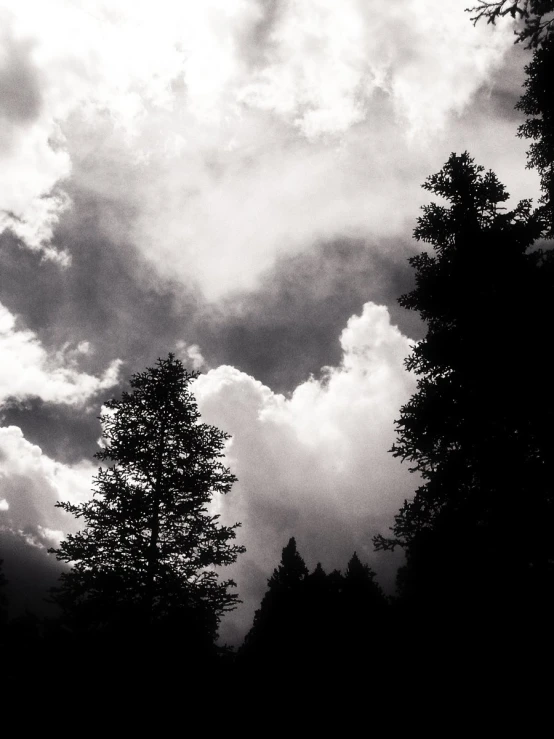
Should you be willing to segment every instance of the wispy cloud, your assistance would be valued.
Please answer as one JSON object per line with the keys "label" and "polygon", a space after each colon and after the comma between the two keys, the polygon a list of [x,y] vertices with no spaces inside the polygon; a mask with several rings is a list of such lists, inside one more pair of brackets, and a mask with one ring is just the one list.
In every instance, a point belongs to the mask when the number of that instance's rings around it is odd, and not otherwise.
{"label": "wispy cloud", "polygon": [[72,346],[67,344],[54,354],[49,354],[32,331],[17,327],[16,317],[0,303],[0,351],[2,358],[0,369],[0,406],[8,400],[19,401],[36,397],[48,402],[83,406],[92,396],[117,384],[119,377],[120,360],[114,360],[100,378],[78,370],[78,359],[90,349],[88,342],[79,342]]}
{"label": "wispy cloud", "polygon": [[55,223],[68,206],[74,185],[97,193],[106,205],[100,219],[112,239],[119,233],[133,242],[161,274],[200,284],[208,299],[255,286],[260,273],[272,265],[277,254],[297,251],[319,240],[343,235],[361,237],[398,234],[414,214],[401,207],[426,175],[436,168],[437,139],[446,142],[458,116],[497,69],[512,41],[508,27],[471,27],[462,0],[447,4],[439,0],[383,2],[312,0],[276,4],[253,0],[160,1],[154,13],[150,2],[76,2],[1,1],[6,22],[3,83],[13,97],[8,99],[11,132],[2,152],[0,208],[4,211],[3,227],[11,227],[28,246],[55,254]]}

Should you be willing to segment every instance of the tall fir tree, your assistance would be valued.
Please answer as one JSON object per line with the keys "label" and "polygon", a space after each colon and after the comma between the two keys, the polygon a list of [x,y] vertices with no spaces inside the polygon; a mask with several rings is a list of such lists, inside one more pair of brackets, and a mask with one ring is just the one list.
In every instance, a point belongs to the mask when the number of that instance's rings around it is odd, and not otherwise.
{"label": "tall fir tree", "polygon": [[236,479],[221,461],[227,434],[200,421],[200,414],[189,386],[199,373],[189,373],[178,359],[170,353],[167,359],[159,359],[156,365],[131,377],[131,392],[124,392],[120,398],[106,402],[101,417],[105,447],[94,456],[110,465],[99,469],[92,499],[80,504],[61,502],[56,505],[86,523],[83,530],[68,536],[53,552],[59,560],[71,565],[52,595],[74,628],[110,634],[133,634],[156,641],[170,634],[193,648],[213,645],[222,614],[236,607],[238,596],[230,591],[232,580],[220,581],[216,568],[233,563],[244,548],[232,543],[238,524],[223,527],[208,509],[214,495],[228,493]]}
{"label": "tall fir tree", "polygon": [[554,32],[551,32],[540,46],[535,49],[532,60],[526,67],[525,92],[516,107],[527,115],[527,120],[519,127],[518,136],[532,141],[528,153],[528,167],[537,169],[539,174],[542,193],[539,203],[539,211],[543,220],[543,235],[549,239],[554,239]]}
{"label": "tall fir tree", "polygon": [[515,28],[516,42],[524,42],[533,52],[532,61],[525,67],[526,77],[524,84],[525,92],[515,107],[526,115],[528,119],[518,128],[518,136],[532,141],[528,153],[528,167],[536,169],[539,174],[542,192],[538,210],[543,222],[543,237],[550,239],[554,238],[554,0],[501,0],[495,3],[482,0],[478,6],[468,10],[477,14],[472,18],[475,23],[484,18],[490,23],[495,23],[499,17],[510,15],[517,21]]}
{"label": "tall fir tree", "polygon": [[424,187],[448,203],[426,205],[415,229],[415,238],[432,244],[436,254],[421,253],[410,260],[416,272],[416,289],[399,299],[402,307],[418,311],[428,325],[427,336],[416,345],[406,364],[418,377],[418,391],[400,411],[393,454],[410,462],[423,481],[412,500],[406,502],[395,518],[392,538],[378,537],[374,540],[378,550],[404,546],[407,560],[397,579],[403,600],[431,607],[441,606],[475,612],[484,607],[513,607],[514,582],[520,601],[550,599],[553,576],[554,550],[554,457],[553,453],[554,404],[552,395],[539,378],[546,377],[553,280],[544,252],[529,249],[542,231],[541,217],[533,212],[529,201],[520,202],[513,211],[502,210],[508,195],[492,171],[486,173],[466,154],[452,155],[441,172],[427,179]]}
{"label": "tall fir tree", "polygon": [[355,551],[348,563],[343,579],[343,591],[347,609],[356,620],[365,621],[380,613],[387,604],[387,600],[381,587],[376,579],[376,573],[368,564],[362,563]]}
{"label": "tall fir tree", "polygon": [[255,615],[252,627],[246,636],[242,653],[246,658],[257,660],[261,659],[279,662],[290,660],[292,654],[297,655],[305,636],[305,619],[306,583],[309,571],[297,549],[296,540],[292,537],[282,551],[281,561],[268,580],[267,590]]}
{"label": "tall fir tree", "polygon": [[6,589],[7,581],[3,569],[3,561],[4,560],[0,559],[0,631],[1,633],[7,621],[7,609],[8,603],[6,594],[5,589]]}

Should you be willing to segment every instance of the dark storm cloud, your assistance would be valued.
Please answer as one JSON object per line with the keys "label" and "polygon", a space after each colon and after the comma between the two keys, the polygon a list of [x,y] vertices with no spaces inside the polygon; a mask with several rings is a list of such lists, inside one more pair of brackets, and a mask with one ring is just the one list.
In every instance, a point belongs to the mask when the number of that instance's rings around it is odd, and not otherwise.
{"label": "dark storm cloud", "polygon": [[47,349],[57,350],[67,342],[89,341],[93,350],[83,358],[81,370],[100,373],[113,358],[121,358],[133,371],[169,352],[184,330],[183,317],[195,311],[196,299],[179,288],[179,308],[173,287],[167,284],[158,288],[144,278],[151,273],[132,247],[121,243],[113,244],[97,226],[95,201],[83,195],[73,193],[73,209],[62,220],[55,237],[56,243],[71,254],[71,265],[65,269],[54,263],[40,260],[38,255],[19,247],[15,239],[7,233],[0,238],[0,262],[2,273],[1,300],[10,311],[21,316],[27,327],[34,331]]}
{"label": "dark storm cloud", "polygon": [[290,391],[312,374],[317,375],[322,367],[339,363],[341,358],[339,336],[349,317],[360,311],[363,304],[369,300],[389,307],[393,323],[398,325],[404,334],[414,338],[421,337],[421,324],[418,317],[398,307],[397,298],[412,287],[412,270],[407,261],[409,250],[408,241],[391,243],[385,251],[382,241],[378,250],[365,242],[345,239],[316,245],[308,252],[292,256],[284,256],[264,275],[256,292],[227,299],[209,314],[200,316],[195,332],[204,356],[212,366],[230,364],[252,375],[280,393]]}
{"label": "dark storm cloud", "polygon": [[[50,261],[42,261],[39,255],[19,246],[17,240],[7,232],[0,236],[0,300],[11,312],[20,316],[25,326],[34,332],[48,352],[57,352],[68,342],[72,348],[82,341],[90,342],[91,349],[88,354],[79,356],[79,370],[91,373],[102,373],[113,359],[120,358],[124,363],[121,370],[122,383],[134,372],[141,370],[174,349],[176,341],[186,335],[188,317],[195,314],[197,301],[180,286],[178,302],[172,285],[154,286],[144,278],[150,274],[132,247],[120,243],[114,244],[99,230],[95,202],[80,193],[73,193],[73,209],[64,217],[56,234],[56,242],[71,254],[71,265],[65,269]],[[60,461],[71,462],[82,456],[88,458],[98,449],[95,442],[99,435],[98,413],[103,400],[117,394],[121,388],[113,388],[90,400],[86,409],[55,406],[37,400],[9,405],[3,409],[3,423],[18,425],[31,441]]]}
{"label": "dark storm cloud", "polygon": [[24,402],[8,403],[0,412],[0,422],[2,426],[14,425],[22,429],[28,441],[39,446],[46,455],[63,463],[70,464],[75,463],[84,458],[91,458],[98,448],[97,442],[101,434],[100,423],[97,419],[101,401],[110,391],[103,391],[103,397],[98,399],[97,407],[76,409],[69,406],[47,403],[35,397]]}
{"label": "dark storm cloud", "polygon": [[41,97],[39,76],[36,68],[31,59],[32,43],[28,41],[16,41],[9,36],[9,26],[0,32],[0,42],[3,48],[3,54],[0,58],[0,119],[17,124],[28,123],[37,118],[41,108]]}
{"label": "dark storm cloud", "polygon": [[[175,348],[178,341],[198,344],[208,366],[230,364],[247,372],[279,392],[287,392],[325,366],[339,363],[341,355],[339,336],[348,319],[368,300],[389,306],[393,320],[406,335],[416,338],[421,334],[418,318],[399,308],[396,298],[411,287],[412,271],[407,262],[411,242],[390,244],[377,250],[362,241],[342,240],[316,245],[307,253],[283,257],[264,275],[255,293],[237,295],[209,308],[194,290],[157,278],[130,244],[112,242],[100,222],[98,198],[77,191],[72,193],[73,207],[63,218],[55,234],[56,245],[70,252],[72,262],[65,269],[18,245],[17,240],[7,233],[0,237],[1,301],[11,312],[20,315],[26,327],[34,331],[47,350],[56,352],[66,343],[91,342],[92,352],[79,358],[79,370],[101,374],[113,359],[122,358],[121,382]],[[97,417],[102,400],[118,394],[121,388],[115,388],[90,401],[87,410],[56,406],[36,400],[4,408],[4,423],[20,426],[27,438],[57,460],[70,463],[93,455],[99,434]]]}
{"label": "dark storm cloud", "polygon": [[46,601],[49,588],[56,585],[62,567],[56,560],[54,556],[47,553],[45,549],[30,545],[25,540],[25,532],[18,533],[2,530],[0,534],[0,559],[4,560],[3,567],[7,582],[6,592],[10,617],[18,616],[28,610],[36,614],[47,615],[54,615],[55,611],[54,606]]}

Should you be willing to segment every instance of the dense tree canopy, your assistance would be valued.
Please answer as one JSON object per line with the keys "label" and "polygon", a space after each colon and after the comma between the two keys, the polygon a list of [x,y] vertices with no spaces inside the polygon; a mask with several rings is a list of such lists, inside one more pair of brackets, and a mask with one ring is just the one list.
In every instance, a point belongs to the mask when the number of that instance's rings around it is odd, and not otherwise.
{"label": "dense tree canopy", "polygon": [[551,254],[529,249],[542,231],[540,216],[533,212],[529,201],[524,201],[508,212],[501,207],[509,195],[493,173],[486,172],[466,154],[452,155],[441,172],[429,178],[423,186],[447,203],[425,205],[414,236],[433,245],[436,254],[421,253],[410,260],[416,271],[416,289],[399,299],[403,307],[420,312],[429,330],[407,360],[407,368],[418,375],[418,391],[401,410],[393,454],[410,462],[423,481],[412,500],[406,502],[396,518],[392,538],[376,537],[377,548],[405,547],[407,562],[399,577],[402,596],[432,603],[438,600],[503,602],[516,579],[536,595],[551,578],[554,555],[554,518],[552,433],[554,410],[551,394],[541,380],[547,369],[553,275]]}
{"label": "dense tree canopy", "polygon": [[255,613],[253,625],[246,637],[244,653],[250,658],[259,659],[282,660],[290,659],[291,653],[298,653],[305,635],[305,585],[309,571],[302,557],[298,552],[295,538],[292,537],[282,551],[281,561],[268,580],[268,586],[259,608]]}
{"label": "dense tree canopy", "polygon": [[375,572],[354,553],[349,561],[344,575],[338,569],[327,575],[319,562],[311,574],[296,547],[296,540],[292,537],[282,552],[281,562],[268,580],[268,588],[255,615],[253,625],[246,638],[242,654],[246,660],[279,666],[297,664],[307,666],[339,664],[343,666],[359,663],[370,654],[374,657],[382,646],[375,634],[382,636],[382,628],[388,603],[376,579]]}
{"label": "dense tree canopy", "polygon": [[5,588],[7,583],[3,570],[3,561],[4,560],[0,559],[0,630],[4,624],[7,618],[7,600],[5,592]]}
{"label": "dense tree canopy", "polygon": [[518,136],[532,141],[528,153],[528,167],[537,169],[540,177],[542,194],[539,204],[539,213],[543,220],[543,237],[554,238],[554,19],[554,0],[503,0],[499,2],[486,2],[482,0],[478,6],[469,10],[477,14],[473,17],[474,23],[486,17],[488,23],[495,23],[498,18],[509,14],[518,20],[515,31],[517,41],[527,41],[527,46],[533,49],[532,61],[526,67],[525,92],[516,107],[527,115],[527,120],[518,128]]}
{"label": "dense tree canopy", "polygon": [[77,534],[68,536],[54,552],[59,560],[69,563],[72,569],[62,574],[60,587],[54,591],[53,598],[77,624],[98,628],[148,631],[152,634],[158,627],[167,634],[174,625],[187,639],[187,629],[197,639],[213,642],[222,613],[235,607],[238,595],[229,592],[232,581],[220,581],[216,568],[232,563],[244,547],[232,544],[238,524],[229,527],[218,524],[218,516],[208,512],[213,495],[227,493],[236,479],[220,460],[227,435],[216,428],[199,422],[199,413],[189,386],[197,373],[188,373],[180,361],[170,354],[167,359],[159,359],[155,366],[133,376],[130,382],[132,392],[123,392],[121,399],[108,401],[101,416],[105,446],[95,457],[112,465],[99,469],[93,499],[81,504],[57,503],[60,508],[85,521],[85,527]]}
{"label": "dense tree canopy", "polygon": [[543,219],[543,235],[549,238],[554,238],[554,33],[551,33],[541,46],[535,50],[531,61],[526,67],[525,92],[516,107],[526,114],[527,119],[519,128],[518,135],[532,141],[528,153],[528,166],[536,169],[539,173],[542,192],[539,211]]}

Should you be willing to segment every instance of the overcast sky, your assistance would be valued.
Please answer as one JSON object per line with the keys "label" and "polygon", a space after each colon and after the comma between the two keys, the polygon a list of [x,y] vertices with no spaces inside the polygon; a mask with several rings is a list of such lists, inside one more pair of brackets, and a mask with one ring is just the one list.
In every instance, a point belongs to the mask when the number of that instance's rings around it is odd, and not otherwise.
{"label": "overcast sky", "polygon": [[384,585],[390,588],[398,560],[372,553],[371,535],[386,531],[403,499],[412,495],[418,481],[387,452],[394,440],[394,419],[416,385],[402,361],[423,332],[418,318],[397,307],[396,298],[412,286],[412,273],[406,259],[421,247],[410,238],[421,205],[429,200],[421,182],[442,167],[450,153],[467,150],[506,184],[514,199],[537,196],[537,177],[525,167],[525,143],[514,136],[521,119],[513,108],[520,95],[527,52],[514,44],[510,22],[472,27],[463,0],[194,0],[0,0],[0,543],[14,603],[29,603],[58,570],[47,550],[77,524],[53,506],[57,499],[84,500],[90,493],[100,430],[96,417],[104,400],[120,392],[124,380],[172,351],[202,374],[194,389],[203,418],[233,435],[226,456],[239,481],[218,507],[226,521],[241,521],[240,540],[248,548],[232,571],[245,604],[222,625],[223,638],[240,640],[285,544],[294,535],[309,567],[342,568],[354,550],[377,570]]}

